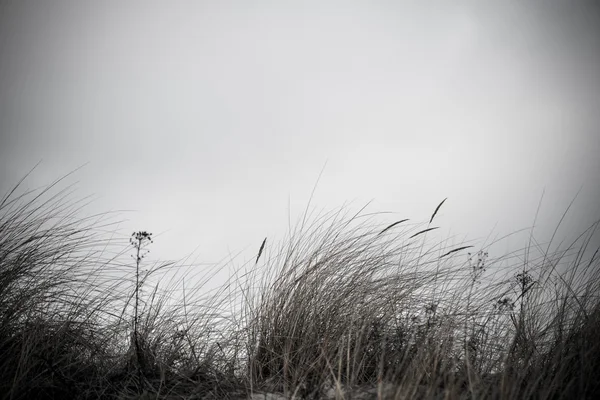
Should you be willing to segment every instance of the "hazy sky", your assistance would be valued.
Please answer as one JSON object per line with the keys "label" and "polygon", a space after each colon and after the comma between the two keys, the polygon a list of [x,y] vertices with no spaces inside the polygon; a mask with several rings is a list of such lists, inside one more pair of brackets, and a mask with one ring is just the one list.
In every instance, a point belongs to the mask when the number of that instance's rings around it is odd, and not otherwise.
{"label": "hazy sky", "polygon": [[316,2],[190,1],[141,2],[127,1],[16,1],[0,2],[0,189],[3,193],[37,163],[43,161],[27,182],[29,188],[45,184],[86,163],[90,163],[75,175],[81,195],[96,194],[92,211],[131,210],[122,231],[145,230],[158,234],[152,249],[162,258],[179,259],[196,248],[199,262],[213,262],[248,247],[254,253],[265,236],[278,240],[287,227],[289,206],[292,223],[298,220],[325,165],[312,205],[327,211],[351,200],[356,208],[373,199],[369,211],[395,211],[390,222],[402,217],[423,222],[443,198],[449,198],[438,216],[445,235],[483,239],[494,228],[501,235],[531,225],[542,191],[546,190],[540,217],[541,229],[553,228],[567,205],[581,187],[567,230],[587,227],[600,213],[600,9],[592,2],[570,1],[414,1]]}

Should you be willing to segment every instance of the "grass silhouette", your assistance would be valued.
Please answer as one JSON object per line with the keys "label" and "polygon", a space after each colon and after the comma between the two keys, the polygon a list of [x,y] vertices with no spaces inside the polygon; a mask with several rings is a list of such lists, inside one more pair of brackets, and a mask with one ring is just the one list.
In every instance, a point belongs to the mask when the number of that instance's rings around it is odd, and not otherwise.
{"label": "grass silhouette", "polygon": [[[519,253],[490,258],[487,249],[466,253],[471,246],[451,246],[427,241],[429,226],[445,200],[438,205],[427,224],[408,224],[406,219],[381,225],[372,215],[340,209],[307,220],[307,214],[281,243],[263,241],[255,260],[240,267],[223,286],[209,293],[201,284],[217,271],[208,269],[202,279],[192,278],[185,264],[167,263],[145,265],[140,254],[143,242],[151,236],[143,230],[133,236],[135,263],[126,260],[131,252],[124,237],[105,233],[117,227],[108,214],[78,218],[85,204],[71,201],[71,186],[59,191],[60,179],[44,189],[20,193],[22,181],[0,201],[0,398],[149,399],[258,398],[262,395],[278,398],[468,399],[550,399],[599,398],[600,342],[599,261],[596,221],[566,248],[545,249],[533,240]],[[186,289],[185,282],[201,282]]]}

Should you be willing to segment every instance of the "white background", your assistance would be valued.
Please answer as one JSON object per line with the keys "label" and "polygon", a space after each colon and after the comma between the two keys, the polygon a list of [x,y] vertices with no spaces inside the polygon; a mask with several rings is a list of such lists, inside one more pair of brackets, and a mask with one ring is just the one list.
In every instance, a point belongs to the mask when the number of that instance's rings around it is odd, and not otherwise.
{"label": "white background", "polygon": [[[125,236],[138,229],[155,233],[154,257],[179,260],[194,250],[197,262],[214,263],[246,250],[241,261],[252,258],[265,236],[277,242],[304,211],[319,174],[324,170],[311,204],[318,210],[329,210],[350,201],[355,209],[373,199],[368,211],[392,211],[389,222],[403,218],[425,222],[441,200],[448,197],[437,218],[445,237],[457,235],[456,241],[501,236],[531,225],[541,196],[545,192],[536,232],[541,241],[547,240],[572,198],[581,190],[564,228],[564,235],[575,234],[599,217],[600,179],[600,13],[597,6],[577,1],[484,2],[428,1],[309,2],[185,1],[152,2],[4,1],[0,15],[0,189],[3,193],[41,160],[26,184],[30,189],[47,183],[86,163],[69,181],[79,180],[77,196],[96,195],[87,212],[127,210],[120,228]],[[523,244],[514,241],[503,245],[502,252]]]}

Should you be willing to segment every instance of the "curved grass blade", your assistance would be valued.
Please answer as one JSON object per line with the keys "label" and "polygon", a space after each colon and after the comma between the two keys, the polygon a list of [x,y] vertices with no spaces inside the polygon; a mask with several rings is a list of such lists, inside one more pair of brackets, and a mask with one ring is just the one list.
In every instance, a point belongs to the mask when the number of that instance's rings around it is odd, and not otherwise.
{"label": "curved grass blade", "polygon": [[434,212],[431,217],[430,221],[428,222],[430,223],[432,222],[435,216],[444,202],[448,199],[446,197],[436,208]]}
{"label": "curved grass blade", "polygon": [[413,238],[421,234],[432,230],[439,229],[439,227],[431,227],[433,228],[428,228],[418,232],[413,235],[409,237],[409,239]]}
{"label": "curved grass blade", "polygon": [[408,219],[404,219],[395,222],[388,226],[379,233],[378,236],[382,234],[393,227],[403,222],[408,221]]}
{"label": "curved grass blade", "polygon": [[264,249],[266,242],[267,239],[266,236],[261,245],[256,259],[255,264],[257,264],[260,257]]}
{"label": "curved grass blade", "polygon": [[462,250],[473,247],[475,247],[471,245],[469,246],[463,246],[452,250],[446,253],[439,258],[441,258],[445,257],[451,254],[459,251]]}

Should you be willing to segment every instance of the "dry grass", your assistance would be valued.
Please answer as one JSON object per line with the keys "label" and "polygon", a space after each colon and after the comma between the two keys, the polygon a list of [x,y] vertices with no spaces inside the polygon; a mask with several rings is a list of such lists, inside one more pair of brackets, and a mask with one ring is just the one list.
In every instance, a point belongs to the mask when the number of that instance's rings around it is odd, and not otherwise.
{"label": "dry grass", "polygon": [[[546,399],[599,398],[600,329],[597,222],[566,248],[541,247],[532,240],[521,252],[490,259],[485,249],[466,254],[470,246],[447,247],[444,242],[429,244],[428,235],[436,228],[403,221],[380,224],[376,215],[351,214],[345,209],[315,217],[309,226],[306,215],[277,248],[264,239],[254,262],[240,268],[226,285],[211,293],[203,293],[202,284],[180,291],[185,282],[203,282],[216,272],[208,271],[203,279],[193,278],[183,264],[142,265],[125,259],[135,252],[118,234],[106,239],[108,229],[116,229],[108,214],[78,219],[83,204],[70,202],[70,190],[57,191],[58,182],[38,192],[10,193],[0,203],[0,397],[8,399],[51,398],[248,398],[259,393],[277,393],[286,398],[448,398]],[[178,269],[175,280],[164,278]],[[431,224],[444,201],[431,215]]]}

